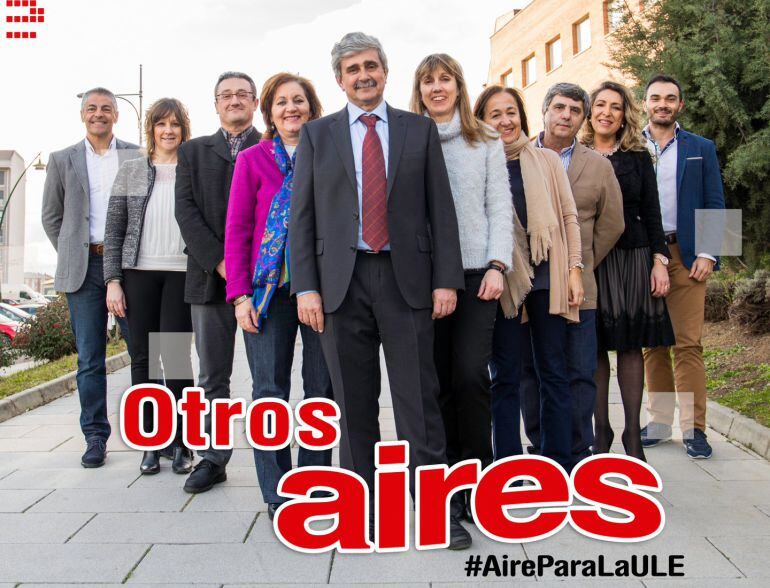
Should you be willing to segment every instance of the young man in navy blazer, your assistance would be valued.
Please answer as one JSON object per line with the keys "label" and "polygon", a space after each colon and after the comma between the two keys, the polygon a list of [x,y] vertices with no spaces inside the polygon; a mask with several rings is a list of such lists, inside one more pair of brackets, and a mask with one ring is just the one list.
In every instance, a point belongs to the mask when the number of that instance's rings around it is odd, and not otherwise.
{"label": "young man in navy blazer", "polygon": [[[705,435],[706,389],[705,368],[702,354],[701,335],[703,326],[707,277],[718,268],[718,251],[696,250],[696,242],[704,242],[705,238],[696,239],[696,211],[709,209],[720,210],[725,208],[722,183],[716,149],[712,141],[683,130],[676,121],[684,106],[682,88],[677,80],[669,76],[657,75],[648,82],[645,93],[644,108],[650,121],[644,131],[655,164],[663,224],[672,257],[668,267],[672,286],[666,299],[676,339],[673,349],[673,369],[670,348],[662,347],[644,350],[645,367],[649,398],[648,407],[650,422],[642,431],[643,446],[652,447],[671,438],[675,392],[679,399],[681,429],[685,448],[690,458],[709,458],[713,453]],[[712,242],[700,249],[715,248]]]}

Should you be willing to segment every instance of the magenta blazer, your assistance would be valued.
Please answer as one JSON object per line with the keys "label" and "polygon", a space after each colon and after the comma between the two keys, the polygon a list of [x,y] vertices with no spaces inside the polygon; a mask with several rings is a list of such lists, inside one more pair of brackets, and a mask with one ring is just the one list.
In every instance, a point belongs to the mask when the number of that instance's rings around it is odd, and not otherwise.
{"label": "magenta blazer", "polygon": [[273,198],[280,188],[284,178],[276,163],[272,140],[262,140],[257,144],[239,153],[234,169],[228,206],[225,233],[226,301],[231,302],[239,296],[253,294],[252,282],[268,214]]}

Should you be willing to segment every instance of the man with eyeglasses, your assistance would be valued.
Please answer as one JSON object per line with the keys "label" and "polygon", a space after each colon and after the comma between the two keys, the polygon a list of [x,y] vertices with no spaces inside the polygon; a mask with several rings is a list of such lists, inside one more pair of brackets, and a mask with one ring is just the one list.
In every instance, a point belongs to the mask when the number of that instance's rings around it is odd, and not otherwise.
{"label": "man with eyeglasses", "polygon": [[[215,86],[215,107],[222,126],[213,135],[197,138],[182,144],[179,148],[176,181],[176,201],[175,214],[185,243],[188,259],[185,289],[185,301],[191,304],[192,319],[199,364],[198,386],[203,387],[208,401],[230,398],[230,384],[237,324],[233,307],[225,299],[226,270],[224,258],[224,239],[226,215],[231,182],[235,161],[239,152],[259,142],[261,135],[252,125],[258,103],[256,86],[252,78],[243,73],[229,71],[220,75]],[[226,467],[232,451],[212,448],[200,453],[202,458],[186,481],[183,489],[190,493],[204,492],[226,479]],[[206,416],[206,432],[211,433],[210,415]]]}

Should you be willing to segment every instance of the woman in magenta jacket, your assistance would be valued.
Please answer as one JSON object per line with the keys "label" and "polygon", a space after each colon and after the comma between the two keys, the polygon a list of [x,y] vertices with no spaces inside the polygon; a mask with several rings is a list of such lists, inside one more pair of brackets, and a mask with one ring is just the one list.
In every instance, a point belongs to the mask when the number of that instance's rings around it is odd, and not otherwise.
{"label": "woman in magenta jacket", "polygon": [[[225,237],[225,265],[227,269],[227,300],[234,305],[238,324],[243,329],[248,361],[251,370],[253,399],[274,398],[289,400],[293,356],[298,328],[303,342],[302,373],[305,397],[332,397],[332,389],[318,334],[298,321],[296,304],[290,297],[291,266],[287,236],[294,166],[294,155],[303,123],[320,117],[322,108],[312,85],[306,78],[287,73],[280,73],[267,80],[260,97],[261,109],[267,130],[258,144],[241,152],[236,161],[228,208]],[[290,448],[275,451],[253,450],[260,487],[271,519],[283,500],[277,493],[278,480],[292,468]],[[299,448],[298,466],[331,465],[331,450],[321,452]]]}

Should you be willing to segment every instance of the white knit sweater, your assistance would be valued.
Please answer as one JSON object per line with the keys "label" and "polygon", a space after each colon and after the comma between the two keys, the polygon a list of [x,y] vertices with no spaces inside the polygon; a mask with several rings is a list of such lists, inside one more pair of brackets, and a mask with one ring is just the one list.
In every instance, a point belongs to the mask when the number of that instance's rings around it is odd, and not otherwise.
{"label": "white knit sweater", "polygon": [[512,259],[513,243],[513,206],[503,146],[501,140],[489,140],[469,145],[461,135],[459,111],[455,111],[453,119],[446,123],[437,124],[457,216],[462,259],[464,269],[485,268],[490,261],[497,260],[510,267]]}

